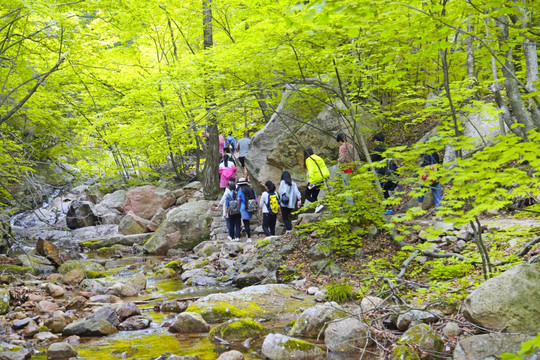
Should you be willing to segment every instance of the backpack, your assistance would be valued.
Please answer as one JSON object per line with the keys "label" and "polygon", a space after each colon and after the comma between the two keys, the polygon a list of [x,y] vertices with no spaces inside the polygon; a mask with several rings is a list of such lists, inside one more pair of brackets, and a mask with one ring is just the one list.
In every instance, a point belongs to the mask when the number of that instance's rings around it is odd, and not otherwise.
{"label": "backpack", "polygon": [[257,211],[258,207],[258,205],[256,199],[255,199],[256,197],[254,192],[252,188],[252,191],[250,195],[250,197],[247,202],[247,206],[246,208],[249,213],[253,213]]}
{"label": "backpack", "polygon": [[274,192],[270,193],[268,193],[268,201],[266,205],[267,205],[268,212],[271,214],[277,215],[279,211],[279,199],[278,195]]}
{"label": "backpack", "polygon": [[240,214],[240,203],[237,199],[237,195],[236,191],[234,191],[231,196],[232,196],[232,199],[229,204],[229,215],[235,215]]}
{"label": "backpack", "polygon": [[289,200],[290,202],[289,195],[288,197],[287,193],[283,193],[281,196],[281,202],[282,206],[288,206],[289,204]]}

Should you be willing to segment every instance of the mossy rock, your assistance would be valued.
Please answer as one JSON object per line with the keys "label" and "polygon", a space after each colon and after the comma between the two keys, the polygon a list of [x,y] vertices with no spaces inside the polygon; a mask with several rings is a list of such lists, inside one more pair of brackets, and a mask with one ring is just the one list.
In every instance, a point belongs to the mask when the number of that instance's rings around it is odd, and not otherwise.
{"label": "mossy rock", "polygon": [[101,265],[95,262],[84,260],[69,260],[62,264],[58,269],[58,273],[65,274],[70,271],[76,269],[80,269],[86,272],[90,271],[95,272],[100,272],[105,273],[105,268]]}
{"label": "mossy rock", "polygon": [[175,271],[179,271],[183,269],[183,263],[181,259],[179,259],[171,261],[165,265],[165,268],[169,268],[175,270]]}
{"label": "mossy rock", "polygon": [[209,264],[208,259],[206,258],[201,258],[186,264],[183,264],[182,266],[184,270],[190,270],[202,268]]}
{"label": "mossy rock", "polygon": [[129,251],[131,249],[128,247],[120,244],[116,244],[110,247],[103,247],[98,249],[97,252],[98,256],[103,257],[108,257],[116,253],[124,253]]}
{"label": "mossy rock", "polygon": [[407,346],[403,345],[402,345],[395,347],[392,353],[392,355],[391,360],[420,360],[420,358],[412,349]]}
{"label": "mossy rock", "polygon": [[178,276],[177,271],[171,268],[162,268],[155,272],[155,274],[154,278],[162,278],[160,279],[174,278]]}
{"label": "mossy rock", "polygon": [[212,340],[217,336],[228,341],[243,341],[248,338],[257,338],[267,333],[266,328],[252,319],[248,318],[237,320],[231,320],[225,323],[219,325],[211,330],[209,334]]}
{"label": "mossy rock", "polygon": [[109,274],[106,272],[96,271],[92,271],[88,270],[90,271],[85,271],[85,273],[86,277],[90,279],[103,278],[108,276]]}
{"label": "mossy rock", "polygon": [[245,302],[241,308],[235,306],[223,301],[216,301],[201,308],[195,303],[189,306],[186,310],[188,312],[193,312],[201,314],[206,321],[211,322],[219,322],[230,319],[239,318],[254,317],[261,314],[263,311],[255,302]]}
{"label": "mossy rock", "polygon": [[0,315],[4,315],[5,314],[9,311],[10,303],[10,294],[8,290],[9,289],[3,288],[1,289],[0,290]]}
{"label": "mossy rock", "polygon": [[398,344],[404,344],[411,345],[426,353],[431,355],[426,359],[442,359],[435,354],[443,354],[444,342],[435,332],[431,327],[426,324],[421,323],[409,328],[401,337],[398,341]]}
{"label": "mossy rock", "polygon": [[10,264],[0,264],[0,273],[1,273],[5,275],[23,275],[29,273],[33,274],[33,270],[32,269],[28,267],[24,267]]}

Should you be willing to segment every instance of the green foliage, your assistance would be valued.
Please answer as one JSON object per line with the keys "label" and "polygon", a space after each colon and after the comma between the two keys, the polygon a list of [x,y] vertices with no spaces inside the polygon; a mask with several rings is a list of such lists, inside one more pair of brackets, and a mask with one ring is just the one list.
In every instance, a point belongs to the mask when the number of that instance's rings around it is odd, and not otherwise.
{"label": "green foliage", "polygon": [[330,250],[341,255],[351,255],[362,246],[362,241],[369,233],[371,227],[381,228],[385,225],[382,216],[384,210],[373,181],[373,176],[367,167],[362,167],[349,180],[348,186],[340,178],[330,184],[330,188],[320,203],[324,204],[328,215],[314,223],[301,226],[302,232],[315,232],[323,246],[324,250]]}
{"label": "green foliage", "polygon": [[525,355],[529,355],[540,352],[540,333],[538,333],[536,337],[533,339],[521,344],[521,348],[516,354],[512,353],[504,353],[500,355],[501,360],[523,360]]}
{"label": "green foliage", "polygon": [[341,283],[331,283],[326,286],[327,293],[326,296],[329,301],[334,301],[338,303],[344,303],[355,298],[353,293],[352,286],[347,283],[343,282]]}
{"label": "green foliage", "polygon": [[448,280],[453,279],[460,278],[469,274],[473,269],[473,265],[464,263],[458,263],[445,265],[442,261],[433,261],[433,267],[429,271],[429,277],[434,280]]}

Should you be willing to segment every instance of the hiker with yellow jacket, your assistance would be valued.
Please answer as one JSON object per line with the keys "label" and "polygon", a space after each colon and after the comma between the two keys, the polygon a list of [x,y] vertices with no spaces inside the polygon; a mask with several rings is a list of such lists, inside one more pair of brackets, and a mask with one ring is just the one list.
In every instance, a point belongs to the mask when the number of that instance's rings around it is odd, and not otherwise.
{"label": "hiker with yellow jacket", "polygon": [[324,182],[329,176],[329,171],[323,159],[314,153],[311,147],[307,146],[304,152],[305,161],[305,165],[307,169],[308,175],[308,182],[305,194],[306,201],[313,202],[317,201],[318,195],[320,191],[320,188]]}

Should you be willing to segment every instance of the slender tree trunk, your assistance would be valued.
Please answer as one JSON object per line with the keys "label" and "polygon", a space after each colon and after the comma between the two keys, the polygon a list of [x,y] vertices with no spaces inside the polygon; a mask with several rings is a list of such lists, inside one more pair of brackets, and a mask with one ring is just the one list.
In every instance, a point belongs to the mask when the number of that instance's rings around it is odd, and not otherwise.
{"label": "slender tree trunk", "polygon": [[[467,77],[472,80],[472,79],[476,80],[475,58],[474,55],[474,44],[473,40],[474,40],[472,36],[468,36],[470,37],[467,37],[467,56],[466,60],[467,72]],[[471,21],[469,19],[468,21],[467,26],[467,30],[470,34],[474,31],[474,27]]]}
{"label": "slender tree trunk", "polygon": [[[505,54],[505,66],[502,67],[502,72],[505,78],[505,85],[507,96],[508,97],[512,113],[519,123],[523,124],[524,133],[536,127],[532,120],[531,115],[526,107],[520,92],[519,86],[516,80],[512,49],[509,46]],[[509,28],[508,30],[509,20],[507,16],[501,16],[497,18],[497,23],[499,27],[499,41],[502,45],[508,40],[509,36]]]}
{"label": "slender tree trunk", "polygon": [[[219,180],[218,171],[219,165],[218,161],[219,145],[219,138],[218,134],[217,121],[213,113],[214,103],[213,89],[209,81],[210,72],[206,70],[205,74],[206,80],[206,91],[205,98],[208,122],[208,135],[209,143],[207,148],[205,164],[203,170],[203,175],[204,195],[206,199],[214,199],[219,193]],[[203,0],[203,24],[204,46],[206,56],[210,56],[210,51],[213,46],[212,17],[212,0]]]}

